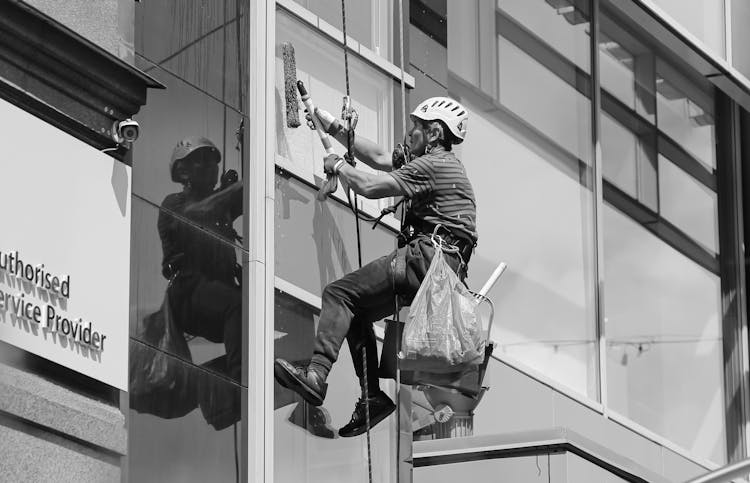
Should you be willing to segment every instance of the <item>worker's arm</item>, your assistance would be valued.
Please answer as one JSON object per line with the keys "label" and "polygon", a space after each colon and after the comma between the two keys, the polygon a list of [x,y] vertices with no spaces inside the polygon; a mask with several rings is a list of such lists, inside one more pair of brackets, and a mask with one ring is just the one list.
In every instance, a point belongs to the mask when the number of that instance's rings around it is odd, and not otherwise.
{"label": "worker's arm", "polygon": [[324,161],[324,170],[328,173],[335,173],[347,183],[354,192],[368,199],[377,199],[381,198],[406,195],[404,191],[390,174],[375,174],[364,172],[355,168],[347,163],[339,156],[333,154],[327,156]]}
{"label": "worker's arm", "polygon": [[241,215],[242,195],[242,183],[238,181],[231,184],[225,188],[220,190],[201,200],[187,205],[184,212],[188,218],[198,221],[202,221],[214,218],[215,214],[226,213],[230,215],[232,219],[236,218]]}
{"label": "worker's arm", "polygon": [[[392,153],[385,150],[373,141],[358,135],[354,135],[352,150],[355,157],[374,169],[387,172],[393,170],[392,157]],[[324,129],[336,139],[342,146],[347,147],[347,142],[348,132],[342,121],[335,119],[331,114],[326,111],[315,108],[316,114]]]}

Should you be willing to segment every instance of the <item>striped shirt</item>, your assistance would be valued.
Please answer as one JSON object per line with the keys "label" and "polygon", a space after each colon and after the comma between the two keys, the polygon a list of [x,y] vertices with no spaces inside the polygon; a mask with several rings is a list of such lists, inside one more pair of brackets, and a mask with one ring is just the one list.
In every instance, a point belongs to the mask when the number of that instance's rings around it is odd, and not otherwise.
{"label": "striped shirt", "polygon": [[476,201],[472,186],[467,177],[464,166],[451,151],[439,151],[441,152],[426,154],[417,158],[398,169],[390,173],[412,202],[406,218],[416,219],[417,223],[424,222],[435,225],[440,224],[451,230],[454,235],[471,241],[474,245],[478,239],[476,228]]}

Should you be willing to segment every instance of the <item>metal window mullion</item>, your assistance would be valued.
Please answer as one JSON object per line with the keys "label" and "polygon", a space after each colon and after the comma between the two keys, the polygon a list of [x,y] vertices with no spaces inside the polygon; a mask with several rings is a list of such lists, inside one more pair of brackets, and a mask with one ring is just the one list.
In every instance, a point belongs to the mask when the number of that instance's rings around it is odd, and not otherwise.
{"label": "metal window mullion", "polygon": [[599,17],[600,9],[599,0],[591,0],[590,32],[591,78],[591,134],[592,144],[593,190],[594,250],[594,275],[595,279],[594,294],[596,321],[596,334],[598,342],[598,372],[599,376],[598,393],[598,399],[601,404],[606,415],[607,407],[606,344],[606,335],[604,321],[604,313],[603,234],[602,230],[603,194],[603,184],[602,153],[600,139],[601,128],[600,123],[601,99],[600,83],[599,30]]}

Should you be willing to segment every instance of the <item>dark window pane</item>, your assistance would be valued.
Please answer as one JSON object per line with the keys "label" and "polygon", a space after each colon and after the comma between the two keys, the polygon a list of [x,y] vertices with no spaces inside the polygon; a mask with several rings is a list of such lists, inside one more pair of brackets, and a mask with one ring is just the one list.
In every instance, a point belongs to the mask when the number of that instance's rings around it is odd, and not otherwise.
{"label": "dark window pane", "polygon": [[[188,221],[178,217],[139,198],[133,197],[133,269],[131,282],[134,286],[131,303],[135,308],[131,322],[131,336],[156,346],[158,331],[170,319],[180,336],[188,341],[189,352],[172,353],[239,381],[242,373],[242,347],[244,334],[242,316],[242,293],[239,285],[241,278],[241,265],[247,265],[247,257],[243,251]],[[168,301],[169,309],[164,308]]]}
{"label": "dark window pane", "polygon": [[[231,228],[241,235],[244,223],[241,184],[246,182],[242,168],[241,155],[235,134],[241,122],[241,115],[180,79],[161,69],[154,69],[149,73],[167,85],[167,90],[150,92],[148,105],[143,108],[138,118],[141,125],[141,135],[133,148],[133,192],[149,201],[188,217],[213,232],[218,232],[228,240],[242,247],[242,240],[233,234]],[[177,199],[184,196],[197,203],[192,214],[187,213],[188,206]],[[233,174],[240,184],[230,185]],[[147,65],[141,58],[139,64]]]}
{"label": "dark window pane", "polygon": [[[165,356],[173,371],[180,371],[184,376],[182,384],[160,394],[160,398],[151,398],[152,404],[144,404],[134,399],[140,387],[130,385],[131,409],[129,413],[129,449],[129,481],[150,482],[232,482],[245,480],[241,474],[242,462],[247,456],[242,434],[241,406],[247,403],[247,389],[232,383],[227,379],[170,356]],[[131,339],[131,359],[136,352],[146,358],[159,356],[158,351]],[[170,402],[173,409],[180,405],[182,410],[169,420],[163,416],[169,414]],[[180,392],[179,399],[175,399],[174,392]]]}

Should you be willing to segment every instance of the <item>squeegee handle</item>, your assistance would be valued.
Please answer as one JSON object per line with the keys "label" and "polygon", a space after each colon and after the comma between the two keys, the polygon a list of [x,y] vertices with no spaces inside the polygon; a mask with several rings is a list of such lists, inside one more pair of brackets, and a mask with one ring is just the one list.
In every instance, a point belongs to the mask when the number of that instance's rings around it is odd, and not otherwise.
{"label": "squeegee handle", "polygon": [[507,263],[501,262],[496,268],[490,277],[478,293],[483,296],[486,297],[489,291],[490,291],[507,267]]}
{"label": "squeegee handle", "polygon": [[[297,87],[302,101],[311,118],[316,131],[327,154],[334,154],[330,139],[328,135],[323,128],[319,120],[315,114],[315,108],[307,91],[302,81],[298,80]],[[318,199],[323,201],[327,198],[329,194],[335,192],[338,187],[338,177],[334,174],[327,174],[325,183],[318,192]]]}
{"label": "squeegee handle", "polygon": [[301,99],[307,110],[311,116],[310,116],[322,143],[327,154],[333,154],[332,144],[328,135],[317,117],[314,113],[315,107],[312,102],[310,96],[305,87],[302,81],[297,81],[297,85]]}

